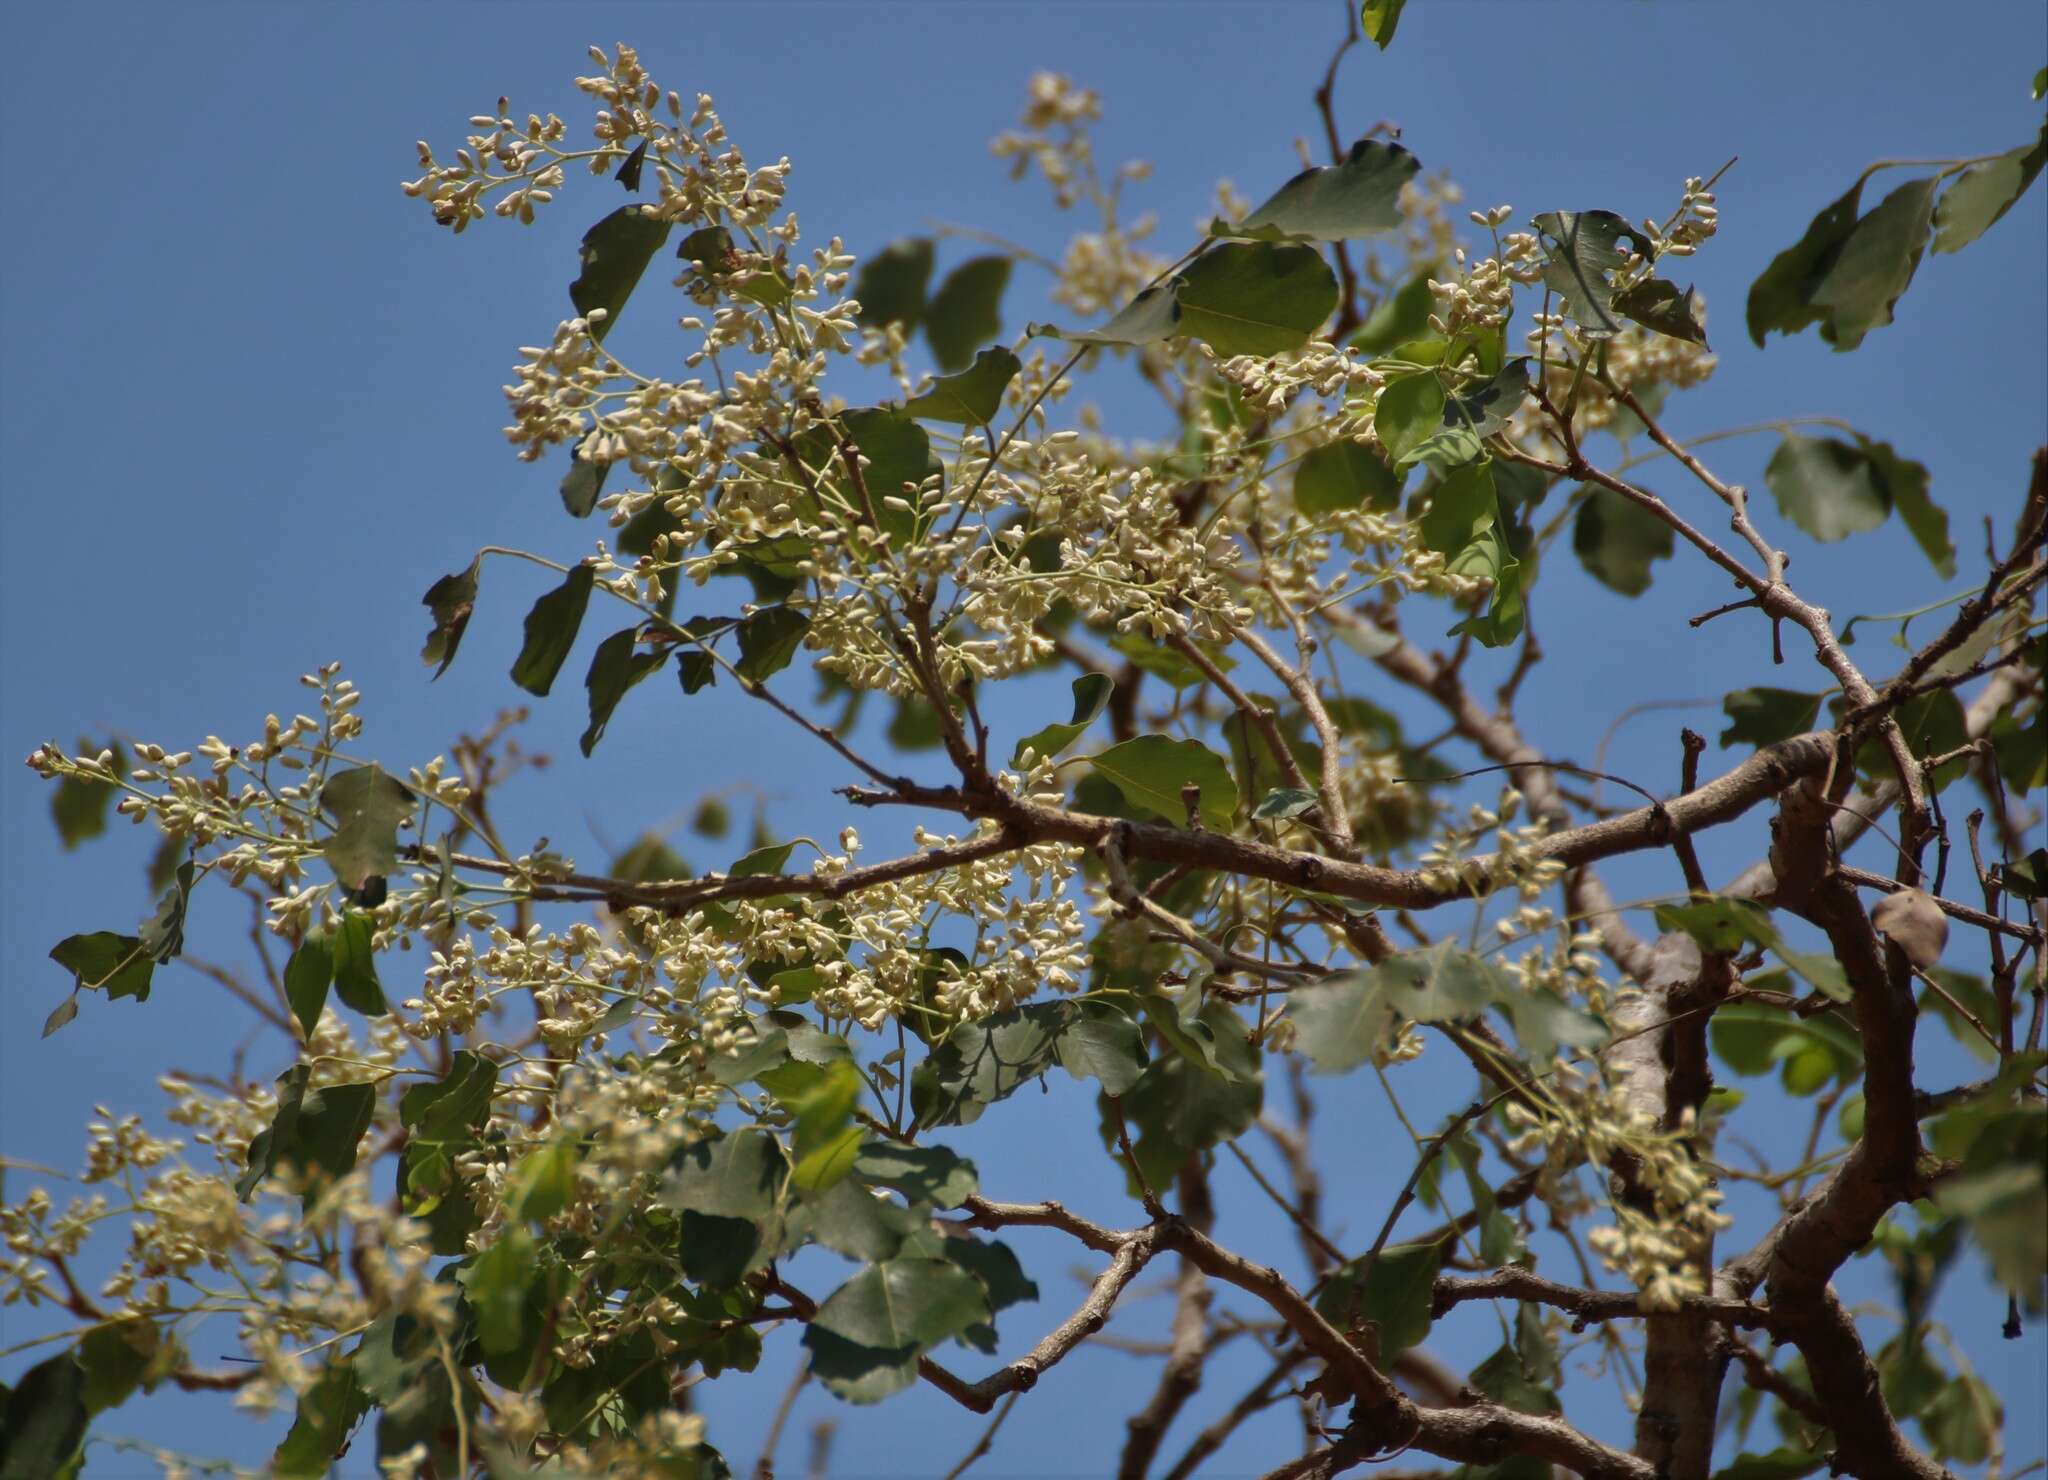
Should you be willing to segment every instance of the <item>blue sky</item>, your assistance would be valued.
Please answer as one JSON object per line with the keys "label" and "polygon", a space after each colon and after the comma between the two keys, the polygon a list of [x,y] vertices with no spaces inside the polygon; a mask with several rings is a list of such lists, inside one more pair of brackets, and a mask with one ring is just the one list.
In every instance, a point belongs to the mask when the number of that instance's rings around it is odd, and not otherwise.
{"label": "blue sky", "polygon": [[[0,234],[0,755],[115,729],[176,748],[303,706],[297,675],[337,657],[366,692],[367,750],[393,767],[425,759],[522,697],[506,679],[523,610],[545,583],[494,567],[460,661],[433,687],[418,660],[425,587],[489,541],[574,559],[590,534],[562,517],[550,468],[516,463],[499,436],[510,364],[565,316],[578,236],[617,190],[577,179],[531,229],[492,221],[456,242],[397,190],[421,137],[446,150],[497,95],[584,126],[585,44],[631,41],[665,85],[710,93],[756,163],[787,153],[808,240],[838,233],[860,254],[945,218],[1057,253],[1064,233],[1037,184],[1011,185],[985,142],[1012,123],[1033,70],[1059,68],[1104,94],[1100,157],[1155,162],[1133,203],[1158,211],[1169,251],[1207,215],[1220,177],[1257,198],[1292,172],[1340,12],[1326,4],[9,5],[0,11],[0,125],[8,166]],[[1921,4],[1412,2],[1391,53],[1353,52],[1337,92],[1346,133],[1392,118],[1427,166],[1450,168],[1472,204],[1668,213],[1684,179],[1741,157],[1720,188],[1723,232],[1695,261],[1722,370],[1668,411],[1682,435],[1794,414],[1842,415],[1929,467],[1962,549],[1958,581],[1942,585],[1896,523],[1845,546],[1816,547],[1763,511],[1795,556],[1794,583],[1838,615],[1919,606],[1982,573],[1983,517],[2008,518],[2044,423],[2044,196],[2039,187],[1967,254],[1927,261],[1892,326],[1844,356],[1809,335],[1756,351],[1739,323],[1746,285],[1869,160],[2001,152],[2031,138],[2040,114],[2025,86],[2048,56],[2048,23],[2037,3],[1973,4],[1938,20]],[[168,971],[148,1005],[93,1003],[48,1043],[35,1031],[65,986],[46,949],[72,931],[127,927],[145,909],[138,835],[59,853],[36,777],[0,768],[0,1147],[10,1156],[72,1167],[94,1102],[147,1110],[159,1069],[219,1061],[248,1025],[194,973]],[[1539,590],[1536,619],[1553,656],[1529,681],[1523,706],[1538,745],[1585,760],[1627,702],[1707,699],[1698,714],[1646,714],[1618,732],[1608,766],[1654,787],[1675,784],[1678,723],[1718,730],[1717,696],[1748,682],[1820,687],[1817,669],[1769,670],[1763,631],[1738,615],[1694,632],[1684,617],[1726,600],[1726,583],[1682,557],[1635,603],[1596,587],[1563,556]],[[569,683],[526,727],[557,767],[504,799],[504,829],[594,860],[736,779],[764,788],[778,829],[829,836],[843,823],[835,761],[729,693],[628,701],[592,762],[575,755],[581,700]],[[1033,1114],[994,1115],[962,1141],[997,1197],[1060,1196],[1097,1217],[1136,1220],[1096,1143],[1089,1097],[1059,1082]],[[990,1474],[1104,1469],[1152,1374],[1132,1356],[1085,1349],[1021,1406]],[[944,1471],[980,1426],[928,1390],[864,1411],[809,1392],[783,1449],[793,1470],[812,1419],[841,1421],[834,1474]],[[1346,1081],[1325,1099],[1325,1176],[1346,1186],[1332,1217],[1366,1236],[1408,1164],[1382,1100]],[[2012,1404],[2009,1450],[2019,1463],[2043,1453],[2043,1338],[1997,1341],[1998,1301],[1969,1266],[1955,1272],[1942,1312]],[[125,1408],[108,1427],[199,1453],[258,1458],[278,1430],[165,1395]],[[715,1385],[712,1436],[747,1465],[788,1371],[788,1333],[754,1379]],[[1018,1237],[1046,1300],[1006,1317],[1006,1348],[1023,1349],[1075,1294],[1067,1248]],[[1286,1230],[1235,1172],[1219,1180],[1226,1240],[1278,1244]],[[1286,1410],[1220,1455],[1213,1473],[1258,1472],[1294,1451]],[[1763,844],[1760,815],[1703,845],[1710,875],[1731,875]],[[1445,1355],[1469,1366],[1499,1339],[1479,1315],[1440,1327]],[[1243,1349],[1215,1362],[1201,1404],[1229,1402],[1258,1372]],[[1756,486],[1774,439],[1720,444],[1715,467]],[[202,895],[192,949],[231,957],[242,923],[206,915]],[[1048,317],[1041,276],[1020,268],[1005,318]],[[1090,390],[1111,417],[1147,403],[1112,367]],[[1434,1116],[1468,1089],[1424,1074],[1413,1109]],[[0,1311],[0,1346],[44,1329],[35,1314]],[[1615,881],[1623,898],[1671,887],[1656,868]],[[1880,674],[1891,661],[1875,632],[1855,651]],[[1617,1437],[1625,1418],[1595,1395],[1595,1422]],[[1691,501],[1700,491],[1653,472],[1651,486]],[[1158,1298],[1141,1303],[1133,1329],[1163,1324]],[[1854,1274],[1851,1295],[1882,1299],[1883,1287]],[[101,1450],[89,1474],[132,1472]],[[1935,1082],[1967,1067],[1931,1054]],[[1011,734],[1044,721],[1012,709]]]}

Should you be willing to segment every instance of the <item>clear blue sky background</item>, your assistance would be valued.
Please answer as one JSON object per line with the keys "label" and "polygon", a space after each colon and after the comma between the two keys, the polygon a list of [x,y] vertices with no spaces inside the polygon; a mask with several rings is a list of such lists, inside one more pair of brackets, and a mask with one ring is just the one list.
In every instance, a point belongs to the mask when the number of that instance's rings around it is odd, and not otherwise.
{"label": "clear blue sky background", "polygon": [[[254,735],[265,711],[302,707],[297,675],[338,656],[367,692],[368,752],[394,767],[422,760],[521,697],[504,676],[537,581],[494,567],[462,659],[437,687],[418,663],[424,587],[489,541],[575,558],[590,532],[562,518],[551,468],[517,464],[498,436],[510,363],[565,315],[578,235],[618,194],[584,179],[528,230],[493,220],[457,243],[397,191],[419,136],[444,150],[500,94],[585,128],[584,44],[631,40],[666,86],[711,92],[752,159],[793,158],[792,198],[813,240],[836,232],[863,254],[942,216],[1056,252],[1063,238],[1038,185],[1011,186],[984,143],[1012,122],[1031,71],[1056,67],[1103,91],[1102,159],[1156,161],[1137,203],[1159,210],[1168,251],[1206,215],[1220,176],[1257,197],[1291,173],[1339,15],[1335,4],[762,4],[744,5],[15,5],[0,14],[0,110],[5,149],[0,397],[5,542],[0,544],[0,755],[114,728],[172,746]],[[1962,546],[1962,574],[1944,587],[1897,526],[1824,550],[1783,529],[1803,591],[1840,614],[1917,606],[1981,575],[1984,516],[2010,517],[2044,421],[2044,196],[2037,190],[1965,256],[1928,261],[1893,326],[1841,357],[1810,336],[1755,351],[1739,325],[1746,285],[1870,159],[2000,152],[2032,138],[2039,113],[2025,86],[2048,52],[2040,5],[1537,3],[1413,0],[1392,53],[1354,53],[1337,94],[1347,133],[1392,118],[1428,166],[1449,166],[1474,204],[1667,213],[1684,177],[1742,157],[1721,188],[1724,234],[1696,261],[1722,371],[1669,412],[1682,434],[1802,412],[1843,415],[1927,465]],[[44,952],[69,932],[128,927],[143,911],[143,838],[123,832],[69,856],[57,851],[42,783],[16,764],[0,771],[0,1146],[11,1156],[74,1167],[92,1104],[150,1110],[161,1068],[215,1065],[249,1029],[242,1013],[192,972],[166,970],[149,1004],[92,1002],[51,1042],[35,1031],[66,985]],[[575,755],[582,697],[569,681],[528,728],[560,768],[504,800],[504,830],[595,860],[726,781],[757,781],[780,830],[830,836],[842,822],[837,762],[722,689],[692,704],[652,685],[626,703],[593,762]],[[1536,742],[1583,761],[1628,700],[1709,699],[1749,682],[1821,686],[1806,660],[1772,675],[1762,628],[1738,616],[1692,632],[1683,618],[1727,598],[1725,583],[1682,557],[1634,604],[1597,587],[1564,557],[1547,570],[1535,611],[1552,655],[1523,693]],[[1091,1097],[1064,1081],[959,1139],[997,1197],[1063,1197],[1099,1218],[1135,1217],[1096,1141]],[[1149,1364],[1091,1347],[1060,1367],[1018,1411],[987,1474],[1103,1472],[1153,1377]],[[980,1425],[927,1389],[863,1411],[808,1391],[782,1453],[794,1472],[812,1419],[840,1420],[835,1474],[943,1472]],[[1334,1222],[1362,1243],[1409,1164],[1404,1141],[1375,1092],[1330,1085],[1321,1123]],[[1973,1265],[1955,1272],[1940,1312],[2008,1400],[2015,1462],[2042,1454],[2043,1338],[1996,1339],[2001,1300]],[[163,1395],[124,1408],[106,1427],[202,1454],[260,1458],[283,1425],[232,1419],[214,1402]],[[714,1439],[749,1466],[794,1351],[785,1332],[758,1374],[708,1391]],[[1713,709],[1637,719],[1609,751],[1610,766],[1656,787],[1674,784],[1679,722],[1717,730]],[[1071,1248],[1017,1236],[1046,1300],[1005,1317],[1005,1358],[1028,1345],[1076,1296]],[[1296,1267],[1284,1226],[1226,1162],[1221,1235]],[[1244,1430],[1209,1473],[1258,1472],[1296,1451],[1286,1410]],[[1461,1370],[1498,1343],[1490,1317],[1463,1311],[1432,1339]],[[1220,1408],[1263,1369],[1241,1342],[1214,1361],[1198,1409]],[[1712,836],[1708,872],[1726,878],[1762,846],[1762,814]],[[200,896],[192,949],[232,957],[240,924]],[[1417,1114],[1433,1117],[1468,1092],[1461,1073],[1410,1075]],[[1770,437],[1719,446],[1715,465],[1757,485]],[[1007,321],[1046,316],[1042,277],[1020,268]],[[1607,1388],[1585,1381],[1595,1424],[1616,1439],[1628,1426]],[[1109,412],[1147,403],[1112,370],[1095,384]],[[49,1329],[45,1317],[0,1312],[0,1346]],[[1671,887],[1656,869],[1616,879],[1623,898]],[[1774,1097],[1762,1096],[1746,1133],[1776,1141]],[[1138,1301],[1129,1330],[1159,1329],[1167,1301]],[[140,1473],[134,1461],[98,1450],[90,1475]],[[1887,1298],[1861,1266],[1845,1282],[1853,1299]],[[1968,1072],[1954,1053],[1931,1054],[1934,1082]],[[1875,633],[1856,651],[1880,673],[1892,661]],[[821,1294],[834,1274],[821,1260],[798,1271]],[[1652,484],[1695,503],[1699,492],[1660,472]],[[1043,721],[1012,709],[1007,734]]]}

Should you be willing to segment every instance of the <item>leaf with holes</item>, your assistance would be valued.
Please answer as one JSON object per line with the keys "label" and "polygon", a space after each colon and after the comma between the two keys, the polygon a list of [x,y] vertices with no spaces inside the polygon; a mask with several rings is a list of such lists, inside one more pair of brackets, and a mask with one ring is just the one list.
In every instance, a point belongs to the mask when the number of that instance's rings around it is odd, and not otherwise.
{"label": "leaf with holes", "polygon": [[481,560],[479,556],[463,571],[441,577],[430,587],[421,602],[430,608],[434,624],[420,654],[424,663],[436,666],[434,678],[438,679],[453,661],[474,609],[478,594]]}
{"label": "leaf with holes", "polygon": [[1624,327],[1615,310],[1613,274],[1626,265],[1631,251],[1647,255],[1650,244],[1622,217],[1607,210],[1581,212],[1559,211],[1538,215],[1533,222],[1546,255],[1543,271],[1544,282],[1564,300],[1564,311],[1589,338],[1609,338]]}

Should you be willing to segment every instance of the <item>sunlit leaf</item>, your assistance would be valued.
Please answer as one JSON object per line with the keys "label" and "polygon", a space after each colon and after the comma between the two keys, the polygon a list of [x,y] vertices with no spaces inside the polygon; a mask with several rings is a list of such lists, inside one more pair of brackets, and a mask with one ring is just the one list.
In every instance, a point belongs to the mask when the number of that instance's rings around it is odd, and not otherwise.
{"label": "sunlit leaf", "polygon": [[1176,825],[1185,821],[1189,812],[1184,789],[1194,787],[1199,793],[1197,806],[1201,823],[1218,832],[1231,829],[1238,803],[1237,787],[1226,762],[1198,742],[1157,735],[1146,735],[1118,744],[1092,758],[1093,768],[1116,784],[1127,800]]}
{"label": "sunlit leaf", "polygon": [[1320,252],[1311,246],[1232,241],[1201,255],[1182,272],[1176,287],[1180,315],[1175,334],[1204,340],[1219,356],[1269,356],[1302,346],[1325,321],[1337,305],[1338,284]]}
{"label": "sunlit leaf", "polygon": [[1210,235],[1268,240],[1337,241],[1393,230],[1400,225],[1399,199],[1402,188],[1420,172],[1419,160],[1401,144],[1366,137],[1355,142],[1340,165],[1313,166],[1298,173],[1239,223],[1213,222]]}
{"label": "sunlit leaf", "polygon": [[1002,402],[1004,390],[1021,370],[1019,358],[1006,347],[998,346],[980,351],[969,369],[959,374],[939,377],[928,390],[906,402],[903,414],[924,420],[982,426],[991,422]]}

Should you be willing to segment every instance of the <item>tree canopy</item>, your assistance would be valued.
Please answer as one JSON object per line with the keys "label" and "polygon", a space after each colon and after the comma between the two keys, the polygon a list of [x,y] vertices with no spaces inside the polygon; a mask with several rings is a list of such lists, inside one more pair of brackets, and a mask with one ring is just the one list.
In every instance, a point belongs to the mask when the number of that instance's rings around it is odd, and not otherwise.
{"label": "tree canopy", "polygon": [[[1146,171],[1097,159],[1095,92],[1045,73],[994,152],[1079,220],[1063,260],[954,227],[855,254],[784,208],[792,161],[748,159],[707,96],[667,90],[630,46],[591,49],[582,123],[498,101],[452,147],[422,142],[405,193],[452,236],[575,209],[593,220],[561,278],[571,315],[525,349],[504,392],[515,455],[559,469],[560,539],[442,551],[422,600],[425,666],[447,673],[475,620],[519,631],[507,692],[583,714],[582,758],[622,725],[680,726],[715,692],[810,740],[818,837],[784,835],[686,773],[649,779],[659,825],[603,860],[507,834],[492,806],[508,788],[551,785],[574,814],[572,766],[540,778],[510,716],[430,757],[372,750],[366,696],[332,663],[213,734],[162,743],[121,733],[33,751],[63,846],[89,845],[116,815],[156,831],[152,914],[55,941],[46,1036],[152,1003],[197,911],[253,911],[249,959],[201,968],[266,1027],[258,1048],[162,1078],[175,1139],[125,1112],[95,1122],[77,1199],[9,1179],[0,1297],[65,1312],[62,1336],[9,1349],[0,1475],[81,1474],[128,1397],[166,1383],[294,1413],[272,1474],[721,1476],[747,1464],[720,1433],[718,1385],[780,1343],[803,1353],[756,1473],[771,1474],[789,1406],[806,1385],[863,1406],[923,1383],[989,1422],[959,1467],[1001,1460],[1004,1421],[1078,1401],[1059,1369],[1163,1276],[1173,1316],[1119,1454],[1075,1455],[1076,1473],[1192,1475],[1253,1415],[1289,1405],[1302,1422],[1275,1475],[1328,1475],[1381,1461],[1471,1477],[1937,1476],[2004,1462],[2003,1407],[2036,1399],[1973,1367],[1933,1307],[1952,1270],[1989,1270],[2013,1336],[2037,1340],[2048,1268],[2048,852],[2041,845],[2048,446],[1984,532],[1959,528],[1903,437],[1808,415],[1730,431],[1775,442],[1759,490],[1715,471],[1716,435],[1680,439],[1663,415],[1717,367],[1687,259],[1714,248],[1721,171],[1681,178],[1656,215],[1589,198],[1469,211],[1422,128],[1351,131],[1330,84],[1353,45],[1395,46],[1402,4],[1366,0],[1329,62],[1316,158],[1170,242],[1128,200]],[[2048,154],[2048,129],[1995,156],[1875,163],[1805,222],[1748,292],[1743,329],[1871,352],[1920,271],[1943,272],[2027,195]],[[1672,739],[1668,776],[1624,776],[1540,745],[1546,704],[1627,716],[1648,696],[1573,681],[1602,634],[1537,626],[1548,590],[1586,580],[1653,609],[1682,561],[1719,572],[1731,599],[1687,617],[1691,639],[1748,653],[1755,679]],[[1116,1219],[1085,1215],[976,1150],[1048,1092],[1091,1097],[1100,1135],[1065,1152],[1112,1165],[1127,1195]],[[1844,619],[1826,607],[1830,553],[1789,570],[1788,533],[1831,546],[1899,519],[1928,568],[1902,613]],[[1328,1184],[1358,1177],[1357,1151],[1315,1108],[1346,1081],[1383,1092],[1409,1138],[1369,1227],[1325,1225]],[[1430,1353],[1433,1325],[1482,1302],[1498,1316],[1498,1348],[1462,1373]],[[1284,1215],[1285,1244],[1239,1247],[1218,1226],[1222,1178]],[[1107,423],[1087,398],[1100,377],[1149,385],[1170,435]],[[1202,1385],[1227,1342],[1256,1343],[1265,1375],[1241,1395]],[[1079,1292],[1049,1288],[1017,1253],[1034,1236],[1087,1267]],[[1835,1280],[1855,1260],[1890,1272],[1893,1306],[1846,1305]],[[1012,276],[1049,269],[1055,322],[1020,321]],[[82,1246],[127,1239],[113,1278],[90,1290],[72,1272]],[[1709,832],[1740,834],[1748,866],[1716,878],[1699,854]],[[610,337],[669,318],[679,336],[648,357]],[[1602,1382],[1635,1414],[1619,1427],[1580,1414]],[[191,1335],[226,1318],[241,1351],[216,1361]]]}

